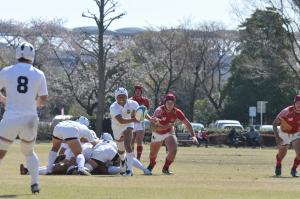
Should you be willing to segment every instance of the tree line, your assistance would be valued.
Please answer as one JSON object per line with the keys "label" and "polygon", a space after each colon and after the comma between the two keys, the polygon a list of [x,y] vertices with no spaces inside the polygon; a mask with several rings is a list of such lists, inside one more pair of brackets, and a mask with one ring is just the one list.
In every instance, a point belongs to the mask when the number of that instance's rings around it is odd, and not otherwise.
{"label": "tree line", "polygon": [[41,120],[50,120],[55,115],[60,113],[60,109],[64,107],[65,113],[76,115],[83,114],[97,118],[97,132],[102,131],[101,123],[114,99],[113,91],[119,86],[127,88],[132,95],[134,85],[139,82],[145,86],[145,95],[151,99],[151,111],[160,104],[165,93],[172,91],[177,95],[177,105],[182,108],[190,120],[207,124],[217,119],[236,119],[248,125],[249,117],[248,108],[256,105],[256,101],[268,101],[264,123],[270,123],[281,109],[292,102],[292,98],[298,91],[299,83],[298,30],[295,30],[297,22],[291,21],[281,9],[271,5],[263,8],[256,8],[250,17],[244,20],[238,30],[228,31],[222,24],[214,22],[195,25],[186,22],[174,28],[161,27],[157,28],[149,27],[145,31],[134,34],[118,34],[108,31],[109,25],[122,17],[124,13],[116,14],[116,2],[111,0],[94,0],[99,9],[99,13],[85,12],[82,16],[95,21],[97,32],[91,32],[84,28],[68,29],[63,26],[63,21],[58,19],[48,21],[40,19],[36,19],[23,23],[11,20],[0,20],[0,67],[15,63],[14,49],[22,39],[32,43],[36,48],[36,57],[34,65],[44,71],[47,78],[49,90],[49,100],[46,106],[39,111]]}

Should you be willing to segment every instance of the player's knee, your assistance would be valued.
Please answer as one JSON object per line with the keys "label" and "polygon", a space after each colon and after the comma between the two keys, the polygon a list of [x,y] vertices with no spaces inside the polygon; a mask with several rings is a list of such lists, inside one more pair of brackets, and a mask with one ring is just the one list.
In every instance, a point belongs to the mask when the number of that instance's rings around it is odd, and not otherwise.
{"label": "player's knee", "polygon": [[151,154],[150,152],[149,157],[149,159],[156,159],[157,158],[157,154]]}
{"label": "player's knee", "polygon": [[7,150],[12,143],[13,142],[10,142],[0,139],[0,150],[7,151]]}
{"label": "player's knee", "polygon": [[124,142],[116,142],[118,150],[118,152],[120,155],[119,150],[121,152],[125,152],[125,147]]}
{"label": "player's knee", "polygon": [[21,151],[23,155],[28,156],[32,155],[33,153],[34,144],[33,142],[31,143],[27,143],[21,142]]}

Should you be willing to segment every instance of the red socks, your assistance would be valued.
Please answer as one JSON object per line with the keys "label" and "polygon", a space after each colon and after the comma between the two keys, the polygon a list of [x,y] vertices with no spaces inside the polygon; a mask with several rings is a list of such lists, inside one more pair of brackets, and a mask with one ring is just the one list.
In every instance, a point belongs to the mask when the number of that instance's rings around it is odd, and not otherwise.
{"label": "red socks", "polygon": [[292,170],[296,170],[300,163],[300,160],[297,159],[297,157],[295,157],[293,165]]}
{"label": "red socks", "polygon": [[137,148],[137,159],[140,160],[142,154],[143,148],[143,146],[142,145],[138,145]]}
{"label": "red socks", "polygon": [[276,156],[276,167],[281,167],[281,163],[282,159],[279,159],[278,154]]}
{"label": "red socks", "polygon": [[165,163],[163,167],[163,169],[169,169],[169,166],[174,162],[172,161],[171,161],[167,159],[166,158]]}

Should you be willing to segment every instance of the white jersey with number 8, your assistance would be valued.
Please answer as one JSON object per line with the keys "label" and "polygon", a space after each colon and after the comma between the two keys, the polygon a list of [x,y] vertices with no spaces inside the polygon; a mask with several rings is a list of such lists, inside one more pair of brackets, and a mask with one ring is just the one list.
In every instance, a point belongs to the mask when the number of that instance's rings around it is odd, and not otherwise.
{"label": "white jersey with number 8", "polygon": [[48,95],[46,80],[43,72],[29,64],[25,63],[17,63],[17,64],[3,68],[0,72],[0,89],[5,88],[7,97],[5,109],[4,118],[10,118],[15,116],[15,114],[22,115],[37,115],[36,97],[41,96]]}

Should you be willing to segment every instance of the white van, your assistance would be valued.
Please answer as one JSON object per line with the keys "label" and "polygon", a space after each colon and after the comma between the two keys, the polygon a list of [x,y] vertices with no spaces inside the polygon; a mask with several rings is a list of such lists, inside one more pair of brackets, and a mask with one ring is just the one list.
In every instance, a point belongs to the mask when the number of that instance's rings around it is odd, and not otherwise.
{"label": "white van", "polygon": [[214,127],[219,128],[220,128],[225,124],[236,124],[241,125],[241,123],[239,121],[235,120],[218,120],[214,123]]}
{"label": "white van", "polygon": [[[199,131],[204,129],[204,125],[201,123],[195,123],[191,122],[191,126],[192,125],[194,131]],[[181,133],[185,133],[189,134],[187,130],[184,125],[185,124],[181,124],[179,125],[178,125],[176,129]]]}

